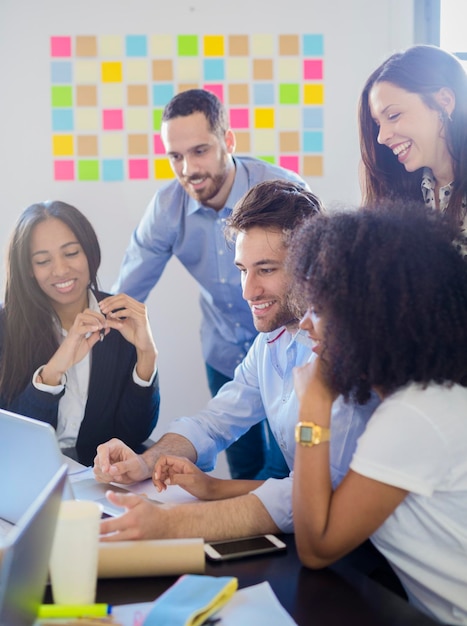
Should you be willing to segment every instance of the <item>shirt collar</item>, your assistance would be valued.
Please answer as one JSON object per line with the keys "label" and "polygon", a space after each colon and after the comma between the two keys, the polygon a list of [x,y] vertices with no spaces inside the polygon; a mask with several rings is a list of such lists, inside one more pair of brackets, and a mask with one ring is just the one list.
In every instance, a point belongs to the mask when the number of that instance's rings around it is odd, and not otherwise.
{"label": "shirt collar", "polygon": [[88,308],[92,310],[93,311],[100,312],[100,308],[96,297],[93,291],[89,289],[88,292]]}
{"label": "shirt collar", "polygon": [[235,167],[235,175],[233,184],[231,190],[224,207],[232,210],[238,199],[244,195],[244,191],[250,187],[248,172],[244,165],[239,161],[233,158],[233,162]]}
{"label": "shirt collar", "polygon": [[311,349],[313,346],[313,342],[309,337],[307,332],[301,329],[298,329],[291,333],[285,326],[283,326],[270,333],[267,333],[267,343],[271,344],[277,341],[280,337],[286,333],[291,341],[295,341]]}
{"label": "shirt collar", "polygon": [[[434,209],[436,208],[435,195],[436,183],[432,172],[430,168],[424,168],[421,183],[421,188],[425,205]],[[453,182],[439,188],[439,205],[441,211],[445,211],[447,207],[453,188]]]}

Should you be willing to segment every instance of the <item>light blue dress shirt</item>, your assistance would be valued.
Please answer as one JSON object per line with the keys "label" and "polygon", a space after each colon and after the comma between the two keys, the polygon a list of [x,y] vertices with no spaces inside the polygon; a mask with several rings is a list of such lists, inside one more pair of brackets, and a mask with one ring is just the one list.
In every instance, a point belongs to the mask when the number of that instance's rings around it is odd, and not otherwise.
{"label": "light blue dress shirt", "polygon": [[210,366],[228,377],[232,377],[235,368],[246,355],[256,334],[248,304],[243,300],[239,272],[234,263],[234,244],[226,242],[224,233],[225,223],[237,201],[253,186],[265,180],[278,179],[287,179],[308,188],[305,182],[293,172],[251,157],[235,157],[236,173],[234,183],[224,208],[219,211],[202,206],[187,194],[177,180],[172,181],[160,189],[151,200],[140,223],[133,233],[121,267],[119,278],[112,288],[113,293],[123,292],[141,301],[145,301],[151,289],[155,286],[171,256],[176,256],[200,286],[200,303],[202,312],[201,333],[203,357]]}
{"label": "light blue dress shirt", "polygon": [[[293,367],[307,363],[316,356],[311,351],[311,342],[303,331],[298,331],[293,337],[284,327],[272,333],[259,333],[245,359],[237,368],[233,380],[223,386],[216,396],[210,400],[205,409],[195,415],[176,419],[169,425],[168,432],[180,434],[190,440],[198,454],[197,465],[205,471],[213,470],[218,453],[266,416],[290,470],[293,469],[295,450],[294,432],[298,417],[298,403],[293,384]],[[379,401],[375,396],[366,406],[360,406],[346,403],[339,397],[333,405],[331,420],[331,475],[334,488],[338,485],[347,472],[359,437],[364,430],[368,420]],[[292,502],[292,474],[283,479],[269,479],[253,492],[260,499],[278,527],[284,532],[293,532]]]}

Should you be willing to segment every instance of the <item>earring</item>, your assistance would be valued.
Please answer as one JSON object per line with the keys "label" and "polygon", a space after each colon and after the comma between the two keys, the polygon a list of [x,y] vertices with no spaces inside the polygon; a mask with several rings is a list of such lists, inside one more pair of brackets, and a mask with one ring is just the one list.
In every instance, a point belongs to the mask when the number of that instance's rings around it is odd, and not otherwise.
{"label": "earring", "polygon": [[451,122],[453,121],[451,115],[452,114],[448,114],[445,109],[443,109],[439,111],[438,115],[440,122],[445,123],[448,121]]}

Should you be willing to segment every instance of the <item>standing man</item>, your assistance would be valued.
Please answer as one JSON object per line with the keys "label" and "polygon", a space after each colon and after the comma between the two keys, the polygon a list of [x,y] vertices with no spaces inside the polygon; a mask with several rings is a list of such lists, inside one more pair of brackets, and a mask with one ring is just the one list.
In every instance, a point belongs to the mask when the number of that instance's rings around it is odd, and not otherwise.
{"label": "standing man", "polygon": [[[119,277],[112,291],[126,293],[143,302],[159,279],[171,256],[175,255],[199,284],[202,315],[201,338],[209,387],[213,397],[223,384],[232,379],[235,368],[244,358],[256,335],[248,305],[242,297],[239,273],[234,264],[234,249],[225,242],[224,227],[234,205],[251,187],[265,180],[281,179],[295,182],[307,189],[307,184],[294,173],[251,157],[234,157],[235,136],[228,123],[227,111],[217,97],[208,91],[193,89],[178,94],[165,106],[161,128],[161,136],[176,178],[156,192],[138,226],[133,233],[122,264]],[[255,425],[225,451],[232,478],[279,478],[288,475],[288,468],[265,421]]]}

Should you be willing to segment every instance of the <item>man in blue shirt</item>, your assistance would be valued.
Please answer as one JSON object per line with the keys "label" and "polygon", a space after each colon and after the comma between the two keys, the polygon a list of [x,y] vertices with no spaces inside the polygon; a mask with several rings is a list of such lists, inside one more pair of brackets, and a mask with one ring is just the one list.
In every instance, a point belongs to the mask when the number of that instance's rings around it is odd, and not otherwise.
{"label": "man in blue shirt", "polygon": [[[116,439],[99,446],[94,471],[100,481],[130,483],[151,477],[156,462],[158,470],[169,462],[167,455],[184,457],[206,472],[213,468],[217,454],[266,414],[270,427],[292,472],[295,450],[294,431],[298,413],[298,404],[293,385],[293,368],[314,358],[309,339],[298,328],[299,307],[290,293],[291,280],[286,271],[285,262],[289,235],[305,218],[321,211],[320,203],[313,194],[292,183],[268,180],[253,187],[236,207],[229,222],[229,229],[235,236],[235,264],[240,271],[243,293],[259,333],[246,357],[236,369],[233,381],[226,384],[201,412],[189,417],[183,417],[171,423],[167,433],[155,444],[140,456]],[[121,517],[102,521],[101,530],[111,540],[200,536],[212,540],[275,532],[293,532],[292,501],[292,475],[279,479],[270,478],[266,481],[224,480],[201,476],[200,470],[192,467],[209,486],[203,495],[190,488],[194,495],[207,500],[168,506],[156,504],[135,494],[110,496],[111,501],[129,509]],[[333,407],[331,447],[331,468],[334,487],[346,474],[358,438],[375,406],[374,402],[363,407],[346,404],[338,400]],[[163,480],[159,474],[155,485],[164,489]]]}
{"label": "man in blue shirt", "polygon": [[[176,256],[199,284],[202,315],[201,332],[202,349],[211,393],[213,397],[223,384],[232,379],[235,368],[244,358],[256,335],[248,306],[242,297],[239,274],[233,263],[233,247],[227,245],[224,235],[224,225],[237,201],[254,185],[264,180],[279,179],[294,181],[306,188],[306,183],[293,172],[251,157],[234,157],[235,137],[228,123],[227,111],[215,95],[205,90],[193,89],[178,94],[165,106],[161,128],[161,136],[176,179],[162,187],[153,197],[140,223],[133,233],[122,264],[119,277],[112,291],[126,293],[141,301],[145,301],[172,255]],[[225,451],[232,478],[254,478],[283,477],[287,472],[287,468],[264,424],[259,423]],[[264,440],[264,436],[272,442],[269,447]]]}

